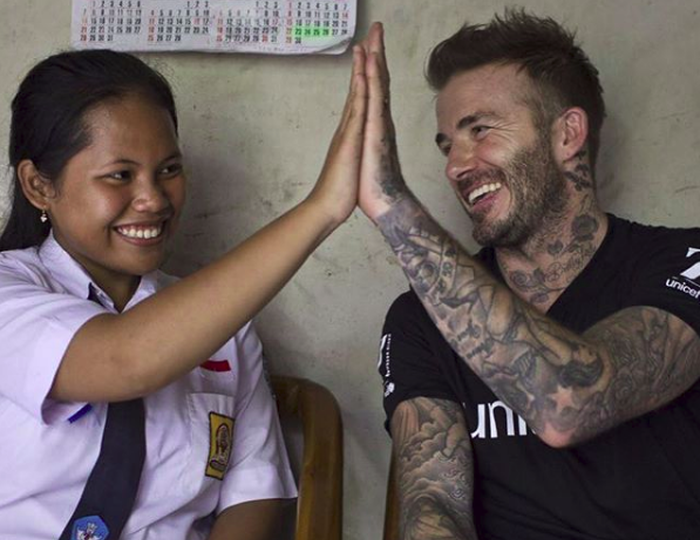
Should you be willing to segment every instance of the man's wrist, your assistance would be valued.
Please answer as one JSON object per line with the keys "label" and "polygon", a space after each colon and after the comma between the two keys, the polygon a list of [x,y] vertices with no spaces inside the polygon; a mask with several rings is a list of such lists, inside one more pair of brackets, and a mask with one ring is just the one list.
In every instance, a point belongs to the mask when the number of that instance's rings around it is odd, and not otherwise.
{"label": "man's wrist", "polygon": [[404,201],[408,200],[417,202],[414,196],[405,183],[400,173],[396,174],[386,175],[378,179],[371,189],[371,195],[367,196],[360,196],[360,207],[367,216],[376,225],[380,227],[379,219],[383,216],[391,213],[397,208],[403,205]]}
{"label": "man's wrist", "polygon": [[373,220],[379,229],[393,247],[398,242],[402,242],[397,238],[395,238],[398,231],[402,231],[406,232],[410,230],[414,227],[416,220],[421,218],[425,213],[425,211],[420,203],[409,189],[405,187],[405,191],[393,193],[391,197],[387,196],[382,197],[381,202],[376,205],[377,212]]}

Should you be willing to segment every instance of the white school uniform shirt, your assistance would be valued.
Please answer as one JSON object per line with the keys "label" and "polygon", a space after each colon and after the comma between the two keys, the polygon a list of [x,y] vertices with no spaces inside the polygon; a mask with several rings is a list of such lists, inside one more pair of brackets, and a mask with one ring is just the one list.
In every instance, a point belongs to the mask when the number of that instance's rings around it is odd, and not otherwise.
{"label": "white school uniform shirt", "polygon": [[[110,299],[93,282],[81,266],[50,236],[39,248],[0,252],[0,539],[5,540],[56,540],[70,519],[99,453],[107,407],[105,403],[69,403],[53,401],[48,395],[66,348],[80,327],[97,314],[116,312]],[[263,369],[261,344],[250,322],[221,349],[186,376],[144,399],[146,418],[146,458],[134,509],[121,535],[124,540],[200,540],[207,537],[215,515],[230,506],[253,500],[296,497],[296,489],[286,454],[275,407]],[[126,310],[175,280],[159,271],[143,277]],[[222,430],[229,435],[232,429],[230,450],[217,444]],[[92,287],[102,305],[87,299]]]}

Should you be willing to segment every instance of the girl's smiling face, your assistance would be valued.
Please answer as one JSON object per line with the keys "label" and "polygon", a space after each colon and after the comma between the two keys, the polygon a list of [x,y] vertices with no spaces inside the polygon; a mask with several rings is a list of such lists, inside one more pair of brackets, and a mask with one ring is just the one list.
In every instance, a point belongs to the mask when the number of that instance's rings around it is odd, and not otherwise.
{"label": "girl's smiling face", "polygon": [[107,101],[86,114],[85,122],[90,136],[90,144],[69,160],[57,180],[57,188],[48,201],[48,211],[55,237],[61,246],[85,268],[98,285],[108,293],[119,306],[125,304],[133,293],[141,276],[158,268],[164,260],[167,241],[173,236],[185,199],[185,175],[175,127],[169,113],[152,101],[136,93],[123,98]]}

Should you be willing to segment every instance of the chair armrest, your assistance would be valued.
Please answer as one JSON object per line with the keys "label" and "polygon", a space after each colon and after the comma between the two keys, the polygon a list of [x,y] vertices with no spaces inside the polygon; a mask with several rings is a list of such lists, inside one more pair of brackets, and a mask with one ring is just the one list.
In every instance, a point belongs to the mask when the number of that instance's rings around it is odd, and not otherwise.
{"label": "chair armrest", "polygon": [[299,481],[299,492],[295,540],[341,540],[342,526],[343,446],[342,422],[338,405],[333,395],[323,386],[305,379],[290,377],[272,376],[272,385],[277,397],[280,416],[293,415],[301,420],[303,432],[303,457]]}

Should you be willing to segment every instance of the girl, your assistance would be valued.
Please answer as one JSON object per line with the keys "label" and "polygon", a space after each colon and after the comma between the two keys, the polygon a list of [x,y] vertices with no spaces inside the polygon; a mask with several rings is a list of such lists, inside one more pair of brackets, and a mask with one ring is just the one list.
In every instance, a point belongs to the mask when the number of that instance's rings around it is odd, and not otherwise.
{"label": "girl", "polygon": [[9,156],[15,179],[11,212],[0,241],[0,477],[0,536],[5,540],[79,539],[261,539],[270,536],[281,500],[296,496],[274,408],[262,371],[260,344],[248,320],[267,303],[325,237],[344,221],[355,207],[366,101],[362,50],[354,51],[352,83],[344,112],[317,185],[303,202],[214,263],[178,282],[159,271],[185,201],[185,174],[178,139],[176,110],[169,85],[159,74],[131,55],[108,51],[67,52],[50,57],[30,70],[13,101]]}

